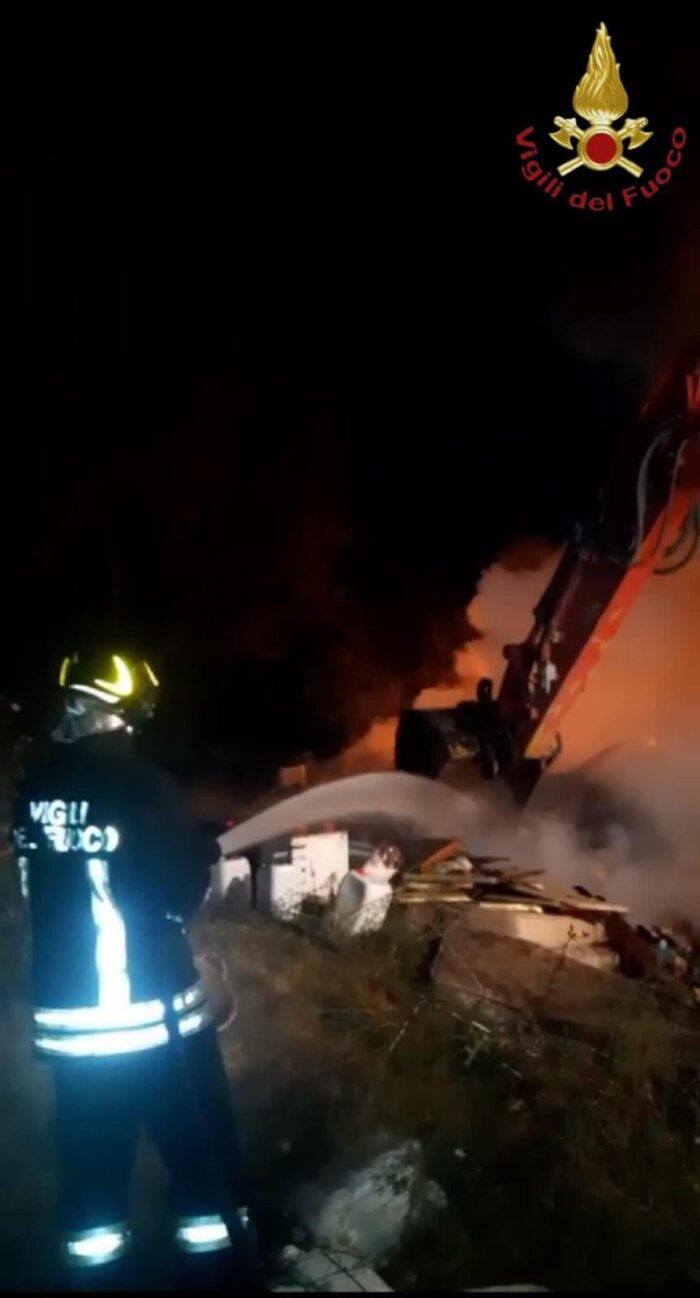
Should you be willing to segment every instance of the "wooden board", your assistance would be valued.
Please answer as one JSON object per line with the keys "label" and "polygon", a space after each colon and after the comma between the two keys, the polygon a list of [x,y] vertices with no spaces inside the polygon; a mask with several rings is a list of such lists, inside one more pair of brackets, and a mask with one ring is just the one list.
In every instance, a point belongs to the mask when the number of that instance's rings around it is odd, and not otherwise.
{"label": "wooden board", "polygon": [[419,873],[423,874],[428,872],[437,864],[448,859],[452,856],[461,855],[465,855],[465,853],[460,840],[450,840],[418,864],[417,868]]}

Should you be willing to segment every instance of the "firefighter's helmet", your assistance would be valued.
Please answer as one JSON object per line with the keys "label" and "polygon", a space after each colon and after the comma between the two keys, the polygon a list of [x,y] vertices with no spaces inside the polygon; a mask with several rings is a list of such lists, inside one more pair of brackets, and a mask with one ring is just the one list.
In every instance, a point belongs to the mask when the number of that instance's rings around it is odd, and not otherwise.
{"label": "firefighter's helmet", "polygon": [[87,653],[77,652],[63,660],[59,676],[59,685],[70,696],[80,695],[132,721],[146,720],[153,714],[157,699],[159,683],[149,662],[116,652],[93,651]]}

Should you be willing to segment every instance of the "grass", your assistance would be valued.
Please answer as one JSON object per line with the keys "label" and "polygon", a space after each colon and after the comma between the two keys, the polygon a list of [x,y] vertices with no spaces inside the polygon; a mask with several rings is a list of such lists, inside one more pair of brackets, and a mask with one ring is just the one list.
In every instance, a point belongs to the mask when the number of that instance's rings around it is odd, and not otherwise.
{"label": "grass", "polygon": [[[571,1291],[586,1289],[655,1292],[672,1288],[700,1289],[700,1091],[696,1069],[678,1056],[672,1027],[649,1000],[596,1043],[551,1034],[532,1016],[496,1016],[485,1033],[458,1001],[441,1001],[424,973],[425,937],[408,931],[401,915],[380,933],[335,948],[316,919],[293,928],[258,919],[241,924],[221,915],[199,922],[192,937],[198,948],[224,953],[235,984],[239,1014],[221,1040],[240,1123],[246,1159],[267,1247],[272,1250],[292,1239],[296,1224],[288,1206],[295,1189],[340,1155],[361,1158],[372,1148],[413,1138],[422,1144],[425,1176],[443,1187],[448,1204],[379,1268],[395,1289],[421,1291],[525,1282]],[[23,996],[23,942],[0,871],[0,1281],[5,1289],[49,1288],[51,1275],[53,1171],[50,1085],[44,1069],[30,1061],[27,1011]],[[133,1195],[145,1286],[164,1289],[162,1175],[149,1148],[142,1152]]]}
{"label": "grass", "polygon": [[292,1224],[279,1210],[288,1190],[313,1177],[330,1157],[371,1146],[378,1136],[391,1143],[417,1137],[424,1151],[425,1175],[443,1187],[449,1204],[423,1233],[404,1243],[383,1273],[397,1289],[457,1289],[488,1284],[530,1282],[571,1291],[583,1288],[658,1291],[671,1286],[700,1287],[700,1134],[697,1073],[675,1057],[673,1030],[646,1002],[599,1045],[543,1032],[535,1020],[512,1019],[486,1035],[452,1005],[439,1002],[418,975],[421,947],[404,932],[384,932],[334,951],[319,941],[319,933],[258,922],[237,928],[220,921],[208,932],[206,941],[226,950],[240,993],[240,1016],[224,1043],[245,1121],[250,1167],[274,1234],[284,1243]]}

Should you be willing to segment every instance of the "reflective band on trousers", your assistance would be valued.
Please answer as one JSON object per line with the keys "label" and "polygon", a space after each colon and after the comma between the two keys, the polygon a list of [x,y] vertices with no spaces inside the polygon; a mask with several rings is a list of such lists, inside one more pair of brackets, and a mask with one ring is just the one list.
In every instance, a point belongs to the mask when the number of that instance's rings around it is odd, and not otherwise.
{"label": "reflective band on trousers", "polygon": [[179,1248],[186,1252],[192,1253],[207,1252],[225,1249],[232,1246],[228,1230],[220,1214],[209,1216],[195,1216],[178,1219],[175,1238]]}
{"label": "reflective band on trousers", "polygon": [[114,1010],[101,1005],[62,1010],[41,1009],[34,1012],[34,1020],[37,1025],[50,1030],[64,1031],[97,1031],[127,1029],[161,1023],[166,1015],[163,1001],[155,1000],[148,1002],[134,1002]]}
{"label": "reflective band on trousers", "polygon": [[194,1006],[202,1003],[205,999],[205,994],[202,985],[198,983],[187,989],[182,993],[174,995],[173,1004],[176,1012],[181,1013],[185,1010],[193,1008]]}
{"label": "reflective band on trousers", "polygon": [[[113,1008],[100,1005],[84,1007],[57,1009],[40,1008],[34,1011],[34,1021],[37,1026],[54,1031],[101,1031],[134,1028],[162,1022],[165,1016],[165,1007],[162,1000],[140,1001]],[[173,997],[173,1006],[178,1014],[197,1005],[203,1005],[206,999],[202,985],[198,983]]]}
{"label": "reflective band on trousers", "polygon": [[115,1261],[126,1252],[130,1244],[129,1232],[124,1222],[77,1232],[73,1232],[63,1238],[63,1250],[69,1264],[73,1266],[90,1266],[101,1265]]}
{"label": "reflective band on trousers", "polygon": [[145,1028],[119,1032],[86,1033],[77,1035],[65,1033],[60,1036],[46,1037],[38,1035],[35,1039],[35,1046],[38,1051],[52,1054],[81,1057],[88,1056],[105,1056],[136,1052],[165,1044],[168,1040],[168,1033],[164,1023]]}
{"label": "reflective band on trousers", "polygon": [[[166,1044],[170,1036],[165,1021],[165,1007],[161,1001],[135,1003],[115,1010],[108,1010],[102,1006],[83,1007],[70,1009],[39,1009],[34,1012],[35,1032],[35,1048],[41,1053],[75,1057],[116,1055],[141,1051]],[[212,1013],[199,984],[173,997],[173,1006],[179,1014],[178,1026],[181,1036],[192,1035],[212,1022]],[[197,1005],[196,1009],[181,1013],[191,1005]]]}

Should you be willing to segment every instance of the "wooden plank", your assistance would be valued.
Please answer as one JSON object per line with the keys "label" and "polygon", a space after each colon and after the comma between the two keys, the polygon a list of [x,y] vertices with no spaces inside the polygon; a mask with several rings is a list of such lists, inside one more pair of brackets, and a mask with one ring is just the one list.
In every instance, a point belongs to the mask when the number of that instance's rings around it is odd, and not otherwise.
{"label": "wooden plank", "polygon": [[460,840],[451,840],[445,844],[426,858],[415,867],[419,873],[427,873],[436,865],[452,856],[458,855],[465,855],[464,849]]}
{"label": "wooden plank", "polygon": [[400,904],[406,905],[423,904],[429,905],[462,903],[473,904],[471,896],[465,893],[455,894],[426,893],[404,894],[396,892],[394,900]]}
{"label": "wooden plank", "polygon": [[514,887],[527,895],[538,899],[544,904],[556,905],[566,910],[584,911],[617,914],[625,914],[629,913],[629,907],[592,897],[585,897],[579,894],[563,892],[547,883],[523,881]]}
{"label": "wooden plank", "polygon": [[504,884],[511,884],[529,882],[542,876],[544,872],[542,869],[528,869],[520,871],[504,872],[499,881]]}
{"label": "wooden plank", "polygon": [[526,902],[515,901],[508,899],[503,900],[491,898],[492,899],[474,899],[474,904],[477,908],[487,910],[502,910],[541,914],[544,913],[542,906]]}
{"label": "wooden plank", "polygon": [[427,878],[409,876],[405,876],[401,886],[420,889],[427,889],[454,885],[466,888],[472,889],[474,885],[470,876],[445,876],[441,875]]}

